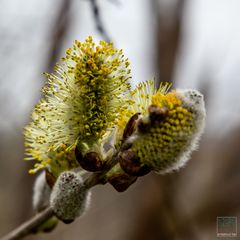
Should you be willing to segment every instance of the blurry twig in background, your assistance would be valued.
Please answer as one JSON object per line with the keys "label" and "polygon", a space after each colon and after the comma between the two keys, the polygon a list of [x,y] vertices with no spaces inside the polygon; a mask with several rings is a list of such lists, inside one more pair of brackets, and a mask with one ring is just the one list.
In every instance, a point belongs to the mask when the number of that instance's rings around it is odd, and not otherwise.
{"label": "blurry twig in background", "polygon": [[3,240],[15,240],[20,239],[28,235],[29,234],[36,228],[52,216],[53,216],[53,212],[51,208],[50,207],[37,214],[29,220],[25,222],[21,225],[15,229],[7,235],[0,239]]}
{"label": "blurry twig in background", "polygon": [[93,13],[94,18],[97,30],[98,30],[101,35],[103,40],[107,42],[110,42],[111,41],[109,36],[104,26],[100,15],[100,11],[98,6],[96,0],[90,0],[91,6]]}
{"label": "blurry twig in background", "polygon": [[[138,217],[139,221],[135,224],[135,228],[131,239],[135,239],[139,240],[144,239],[155,239],[159,238],[168,239],[175,239],[180,236],[188,236],[190,239],[193,235],[196,240],[197,238],[194,227],[195,222],[191,220],[191,216],[185,216],[185,222],[187,222],[188,229],[184,228],[185,232],[184,234],[179,234],[183,232],[179,225],[182,220],[182,215],[178,216],[178,212],[176,209],[175,200],[173,196],[179,186],[178,183],[178,174],[170,175],[163,178],[154,179],[157,183],[160,192],[152,191],[148,191],[149,194],[153,194],[152,198],[156,199],[156,194],[160,195],[158,201],[149,203],[149,205],[144,207],[140,207],[141,210]],[[156,69],[158,76],[156,84],[163,82],[173,82],[173,77],[177,53],[181,37],[182,19],[182,14],[186,0],[176,0],[173,5],[172,2],[166,5],[166,1],[161,1],[153,0],[152,3],[153,12],[155,12],[157,20],[156,35],[157,39],[156,44],[157,54]],[[147,193],[146,198],[151,198]],[[152,236],[148,234],[152,232]]]}
{"label": "blurry twig in background", "polygon": [[66,0],[62,0],[61,5],[61,6],[52,27],[51,35],[50,36],[51,40],[49,48],[50,49],[47,62],[47,70],[48,72],[52,71],[53,68],[57,59],[58,59],[59,50],[61,49],[63,41],[65,38],[66,33],[71,22],[70,19],[70,10],[72,1]]}
{"label": "blurry twig in background", "polygon": [[110,2],[116,5],[121,5],[121,2],[117,0],[107,0]]}
{"label": "blurry twig in background", "polygon": [[177,53],[180,41],[182,24],[181,22],[183,9],[186,1],[184,0],[169,1],[166,5],[166,1],[152,0],[152,7],[156,15],[157,20],[156,37],[157,37],[156,44],[157,54],[156,69],[157,73],[160,78],[158,76],[157,86],[161,82],[173,82],[173,77]]}

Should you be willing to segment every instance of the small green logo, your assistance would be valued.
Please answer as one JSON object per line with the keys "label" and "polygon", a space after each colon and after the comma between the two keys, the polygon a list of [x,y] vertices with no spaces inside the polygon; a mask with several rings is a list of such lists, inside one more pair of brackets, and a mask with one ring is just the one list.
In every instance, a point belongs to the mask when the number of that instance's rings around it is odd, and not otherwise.
{"label": "small green logo", "polygon": [[229,216],[220,216],[222,217],[217,217],[217,237],[237,237],[237,217]]}

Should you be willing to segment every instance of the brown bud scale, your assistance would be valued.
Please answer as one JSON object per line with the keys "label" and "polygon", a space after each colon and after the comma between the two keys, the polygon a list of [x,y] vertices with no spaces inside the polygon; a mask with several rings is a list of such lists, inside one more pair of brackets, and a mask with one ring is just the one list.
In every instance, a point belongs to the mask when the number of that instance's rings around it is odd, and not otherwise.
{"label": "brown bud scale", "polygon": [[135,176],[143,176],[149,173],[150,171],[149,167],[141,163],[139,158],[136,153],[135,153],[130,149],[125,151],[120,155],[119,160],[120,165],[123,170],[130,175]]}
{"label": "brown bud scale", "polygon": [[124,130],[123,136],[123,140],[125,140],[133,134],[133,133],[136,129],[136,127],[137,121],[141,113],[137,113],[135,114],[131,117],[126,125],[125,129]]}
{"label": "brown bud scale", "polygon": [[127,173],[119,173],[117,174],[112,176],[108,178],[108,182],[119,192],[122,192],[128,189],[137,179],[137,177],[128,175]]}
{"label": "brown bud scale", "polygon": [[46,181],[50,188],[52,189],[56,181],[56,177],[50,172],[47,170],[45,170],[45,175]]}
{"label": "brown bud scale", "polygon": [[82,168],[86,170],[91,172],[95,172],[103,170],[104,166],[105,166],[105,162],[103,161],[102,160],[97,152],[89,152],[84,155],[80,152],[78,148],[76,147],[75,151],[75,155],[77,160]]}
{"label": "brown bud scale", "polygon": [[165,119],[168,114],[168,108],[166,107],[159,107],[155,105],[150,105],[148,109],[150,117],[150,120],[153,122],[160,122]]}

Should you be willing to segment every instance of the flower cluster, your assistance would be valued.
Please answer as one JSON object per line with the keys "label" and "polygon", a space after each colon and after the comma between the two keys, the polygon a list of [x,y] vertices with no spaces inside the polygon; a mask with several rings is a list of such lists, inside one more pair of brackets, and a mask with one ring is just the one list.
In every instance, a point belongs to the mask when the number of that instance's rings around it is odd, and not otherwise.
{"label": "flower cluster", "polygon": [[160,173],[164,173],[181,168],[189,158],[190,153],[196,148],[198,140],[202,133],[204,128],[205,114],[205,109],[202,94],[195,90],[181,90],[177,89],[177,90],[164,94],[158,92],[152,96],[152,102],[148,109],[148,113],[138,122],[137,131],[128,141],[132,143],[131,150],[137,156],[133,156],[138,158],[139,164],[144,164],[150,169]]}
{"label": "flower cluster", "polygon": [[128,92],[128,98],[130,103],[127,108],[122,111],[118,119],[117,125],[117,129],[116,142],[117,144],[122,138],[124,128],[125,129],[126,125],[129,120],[134,114],[139,113],[143,115],[147,114],[148,108],[152,103],[152,98],[155,94],[159,94],[163,96],[168,92],[171,86],[171,84],[165,83],[166,84],[161,83],[160,87],[158,88],[155,87],[154,80],[147,80],[147,81],[139,83],[136,87],[136,88]]}
{"label": "flower cluster", "polygon": [[[32,120],[25,130],[26,147],[27,159],[37,159],[34,170],[29,171],[33,173],[40,169],[45,168],[49,174],[56,178],[63,172],[80,166],[88,171],[101,171],[106,161],[113,156],[113,152],[121,151],[118,155],[119,163],[108,173],[109,181],[115,184],[117,175],[132,182],[136,180],[136,176],[144,175],[152,170],[161,173],[165,173],[179,168],[189,159],[190,153],[194,150],[203,131],[205,119],[205,109],[203,97],[197,90],[178,90],[169,91],[171,85],[167,83],[156,88],[152,79],[141,83],[131,91],[129,81],[130,77],[129,61],[124,56],[122,50],[114,49],[113,44],[101,41],[96,45],[89,36],[83,43],[76,40],[72,48],[66,50],[66,55],[62,60],[62,64],[56,64],[55,74],[46,74],[47,82],[43,89],[44,96],[35,107],[32,113]],[[125,189],[125,183],[118,189]]]}
{"label": "flower cluster", "polygon": [[[205,108],[202,94],[195,90],[188,89],[184,90],[178,89],[170,91],[171,84],[165,83],[156,88],[153,80],[140,83],[135,89],[131,90],[129,81],[130,77],[129,61],[124,56],[122,50],[114,49],[113,44],[101,41],[96,45],[90,36],[83,43],[75,41],[73,47],[67,50],[61,64],[57,64],[53,74],[45,74],[48,80],[43,88],[43,97],[34,108],[31,121],[25,129],[26,160],[33,159],[37,161],[30,173],[34,173],[40,169],[47,170],[40,175],[35,185],[33,203],[37,211],[45,208],[49,204],[57,218],[66,223],[70,223],[83,214],[89,205],[90,193],[84,177],[85,172],[98,172],[94,177],[99,176],[101,183],[109,182],[119,192],[124,191],[140,177],[152,171],[160,173],[167,173],[178,169],[184,165],[197,145],[204,128],[205,118]],[[45,230],[49,230],[56,226],[58,221],[54,217],[41,228]]]}
{"label": "flower cluster", "polygon": [[75,40],[74,46],[66,51],[66,57],[62,58],[62,65],[57,64],[55,68],[55,74],[45,74],[48,80],[43,89],[44,97],[35,107],[32,113],[32,120],[29,125],[25,128],[25,140],[27,159],[34,159],[38,161],[30,172],[33,173],[42,168],[46,168],[57,177],[62,171],[74,168],[78,166],[74,153],[77,144],[82,151],[86,151],[93,146],[100,145],[104,143],[118,119],[119,115],[126,108],[128,101],[123,94],[131,88],[128,81],[130,77],[129,61],[125,58],[121,50],[114,48],[112,43],[108,43],[101,41],[98,46],[93,42],[91,37],[88,37],[84,43]]}

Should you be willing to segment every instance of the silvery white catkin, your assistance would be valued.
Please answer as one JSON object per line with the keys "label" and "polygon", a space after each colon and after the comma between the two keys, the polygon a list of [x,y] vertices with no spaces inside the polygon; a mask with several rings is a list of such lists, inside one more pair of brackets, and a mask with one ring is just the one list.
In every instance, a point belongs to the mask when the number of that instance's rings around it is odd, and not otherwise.
{"label": "silvery white catkin", "polygon": [[61,220],[65,222],[72,221],[76,218],[82,215],[88,208],[90,201],[91,194],[83,185],[83,180],[81,176],[73,172],[67,171],[62,173],[58,178],[53,188],[50,198],[50,204],[56,216]]}
{"label": "silvery white catkin", "polygon": [[45,171],[44,171],[40,174],[38,175],[35,181],[33,189],[33,200],[32,198],[33,204],[33,208],[38,212],[39,212],[46,208],[49,204],[49,200],[51,192],[51,190],[49,186],[46,181],[45,175]]}

